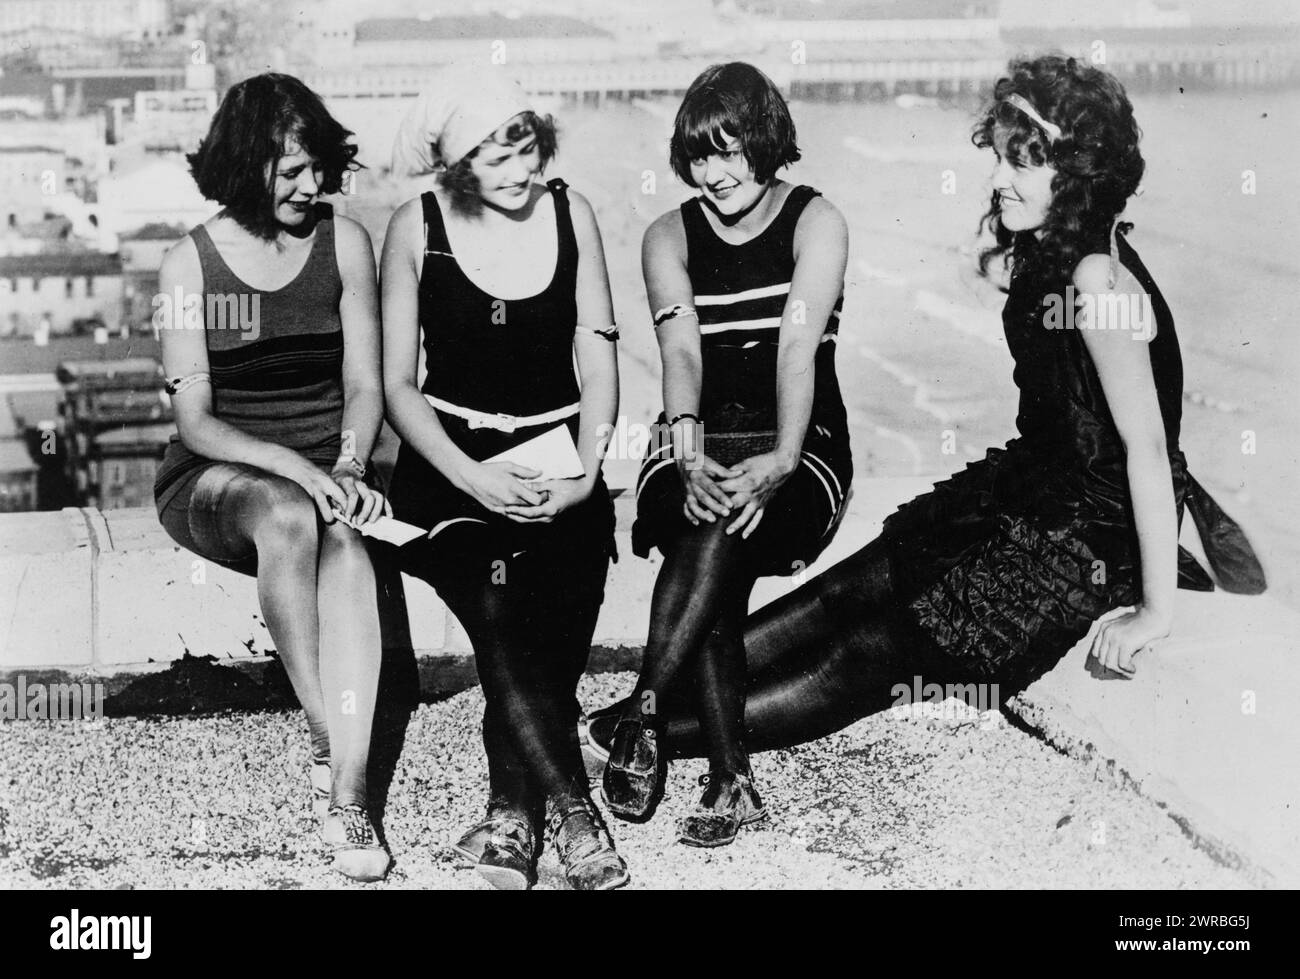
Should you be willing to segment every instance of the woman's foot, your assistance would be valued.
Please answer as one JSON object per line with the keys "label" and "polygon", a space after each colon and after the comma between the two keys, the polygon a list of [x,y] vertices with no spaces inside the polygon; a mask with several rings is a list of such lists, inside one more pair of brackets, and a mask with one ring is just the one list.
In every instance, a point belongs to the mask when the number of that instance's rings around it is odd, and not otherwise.
{"label": "woman's foot", "polygon": [[368,882],[382,880],[392,862],[388,852],[379,841],[372,822],[365,808],[358,804],[329,807],[325,820],[322,837],[331,850],[333,868],[353,880]]}
{"label": "woman's foot", "polygon": [[313,758],[309,773],[309,779],[312,789],[312,809],[317,820],[323,822],[328,813],[332,784],[332,775],[329,758],[319,759]]}
{"label": "woman's foot", "polygon": [[616,851],[608,830],[592,802],[587,798],[571,799],[548,800],[546,814],[549,837],[563,868],[566,879],[572,889],[588,891],[611,890],[625,885],[630,879],[626,864]]}
{"label": "woman's foot", "polygon": [[602,778],[609,756],[609,746],[618,718],[612,715],[603,715],[589,718],[586,714],[579,716],[578,727],[578,738],[588,779],[594,781]]}
{"label": "woman's foot", "polygon": [[536,849],[531,820],[523,813],[502,813],[495,818],[483,846],[481,856],[476,866],[477,872],[497,890],[526,890],[530,888],[535,876]]}
{"label": "woman's foot", "polygon": [[609,810],[622,818],[636,821],[649,819],[663,794],[666,771],[666,758],[661,749],[656,732],[639,718],[623,718],[617,722],[602,780],[602,794]]}
{"label": "woman's foot", "polygon": [[484,818],[458,839],[447,846],[451,850],[464,860],[467,867],[476,867],[481,860],[485,846],[491,837],[500,827],[503,820],[512,819],[529,821],[529,814],[519,805],[499,796],[494,796],[489,800]]}
{"label": "woman's foot", "polygon": [[697,847],[719,847],[733,842],[741,827],[764,820],[768,814],[749,776],[724,770],[710,772],[700,776],[699,782],[706,788],[694,812],[680,820],[678,826],[680,842]]}

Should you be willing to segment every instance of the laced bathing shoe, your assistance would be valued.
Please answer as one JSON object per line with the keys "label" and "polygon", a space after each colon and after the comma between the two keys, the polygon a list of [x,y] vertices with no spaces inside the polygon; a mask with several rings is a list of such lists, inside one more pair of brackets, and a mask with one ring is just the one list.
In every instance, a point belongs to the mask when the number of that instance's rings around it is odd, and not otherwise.
{"label": "laced bathing shoe", "polygon": [[528,890],[535,879],[536,848],[531,822],[522,814],[503,814],[495,818],[483,846],[481,856],[476,866],[477,872],[495,888],[502,890]]}
{"label": "laced bathing shoe", "polygon": [[476,867],[482,858],[484,847],[503,819],[527,820],[527,815],[523,810],[500,797],[494,797],[489,800],[484,818],[458,839],[447,846],[462,859],[466,867]]}
{"label": "laced bathing shoe", "polygon": [[391,862],[388,852],[380,843],[373,825],[365,808],[357,804],[330,807],[325,820],[322,838],[331,850],[333,868],[351,879],[364,882],[383,880]]}
{"label": "laced bathing shoe", "polygon": [[566,879],[572,889],[584,891],[612,890],[627,884],[630,878],[626,864],[616,851],[608,830],[593,803],[588,798],[547,801],[546,818],[549,838],[562,865]]}
{"label": "laced bathing shoe", "polygon": [[680,843],[698,847],[716,847],[729,844],[734,841],[741,827],[765,820],[768,814],[749,776],[731,771],[712,771],[700,776],[699,784],[707,787],[694,812],[680,820],[678,826]]}
{"label": "laced bathing shoe", "polygon": [[648,820],[663,795],[667,764],[666,757],[661,750],[656,732],[641,720],[624,718],[618,721],[609,751],[609,759],[602,777],[602,793],[605,803],[616,816],[632,821]]}

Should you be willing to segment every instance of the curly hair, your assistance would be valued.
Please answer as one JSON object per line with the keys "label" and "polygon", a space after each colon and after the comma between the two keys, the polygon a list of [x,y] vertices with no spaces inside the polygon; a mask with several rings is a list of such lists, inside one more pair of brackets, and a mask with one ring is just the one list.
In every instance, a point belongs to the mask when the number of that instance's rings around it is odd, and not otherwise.
{"label": "curly hair", "polygon": [[[1055,171],[1051,184],[1053,197],[1039,231],[1013,232],[1002,226],[997,192],[978,227],[992,231],[996,244],[981,252],[978,271],[987,278],[990,264],[1000,256],[1014,275],[1026,270],[1047,276],[1054,282],[1068,281],[1079,261],[1093,251],[1106,251],[1111,228],[1142,180],[1145,164],[1139,149],[1141,134],[1123,86],[1110,74],[1071,57],[1050,55],[1011,60],[1008,75],[997,81],[992,99],[972,132],[972,142],[979,148],[992,148],[996,126],[1007,132],[1007,157],[1017,165],[1051,166]],[[1016,93],[1027,100],[1044,119],[1061,129],[1060,138],[1054,139],[1006,98]],[[1118,225],[1118,232],[1126,232],[1133,226],[1126,222]]]}
{"label": "curly hair", "polygon": [[542,115],[532,111],[526,111],[506,123],[463,158],[438,173],[438,182],[448,193],[452,209],[465,217],[476,217],[482,212],[481,184],[471,165],[482,147],[490,142],[503,146],[510,146],[535,136],[542,172],[554,158],[558,147],[557,126],[551,114]]}
{"label": "curly hair", "polygon": [[259,238],[272,240],[280,230],[274,216],[275,172],[290,143],[295,143],[318,162],[322,168],[321,194],[335,194],[341,190],[345,171],[363,168],[355,159],[357,147],[348,140],[353,134],[330,115],[319,96],[295,77],[279,73],[266,73],[243,80],[228,90],[213,118],[208,132],[194,152],[186,155],[192,174],[203,197],[221,203],[240,225]]}
{"label": "curly hair", "polygon": [[802,159],[797,144],[796,129],[785,100],[773,82],[760,70],[742,61],[707,67],[690,85],[677,112],[670,144],[670,163],[677,176],[689,186],[697,186],[691,175],[691,160],[704,158],[723,149],[730,136],[736,138],[759,184],[770,181],[779,169]]}

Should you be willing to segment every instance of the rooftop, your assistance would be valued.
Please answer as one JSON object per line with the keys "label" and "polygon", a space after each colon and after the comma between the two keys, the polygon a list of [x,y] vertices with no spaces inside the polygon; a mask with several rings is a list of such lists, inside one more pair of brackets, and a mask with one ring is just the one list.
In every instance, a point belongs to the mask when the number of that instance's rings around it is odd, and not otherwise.
{"label": "rooftop", "polygon": [[17,438],[0,438],[0,476],[36,472],[39,468],[32,459],[24,440]]}
{"label": "rooftop", "polygon": [[995,3],[966,0],[823,0],[742,0],[740,6],[751,14],[781,20],[855,21],[866,20],[928,20],[996,18],[997,12]]}
{"label": "rooftop", "polygon": [[122,263],[119,255],[88,251],[87,252],[45,253],[32,255],[0,256],[0,277],[95,276],[108,276],[121,275]]}
{"label": "rooftop", "polygon": [[135,356],[157,358],[161,352],[156,337],[149,335],[124,338],[113,336],[104,344],[96,344],[91,336],[51,336],[47,345],[38,347],[29,337],[0,339],[0,375],[43,374],[52,375],[63,361],[96,359],[106,361]]}
{"label": "rooftop", "polygon": [[424,18],[379,18],[360,21],[356,24],[355,37],[357,44],[376,42],[514,38],[534,39],[545,38],[613,38],[610,33],[579,20],[563,16],[531,15],[508,17],[495,13],[488,15],[443,16]]}

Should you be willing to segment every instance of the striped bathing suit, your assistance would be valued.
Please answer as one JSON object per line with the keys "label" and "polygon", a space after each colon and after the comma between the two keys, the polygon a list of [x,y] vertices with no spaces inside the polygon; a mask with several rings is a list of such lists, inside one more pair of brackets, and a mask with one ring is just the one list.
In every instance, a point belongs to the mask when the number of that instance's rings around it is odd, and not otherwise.
{"label": "striped bathing suit", "polygon": [[[817,190],[802,185],[791,188],[776,217],[757,236],[738,246],[722,240],[710,226],[700,197],[680,206],[688,250],[687,265],[701,332],[702,375],[700,413],[706,433],[774,431],[777,426],[777,355],[781,321],[788,299],[794,268],[793,242],[799,218]],[[806,564],[829,542],[844,506],[853,474],[846,416],[835,370],[834,357],[843,295],[830,315],[816,355],[812,412],[798,467],[774,497],[751,540],[755,559],[767,574],[787,574]],[[683,494],[670,443],[665,439],[652,443],[637,482],[638,517],[633,533],[634,552],[645,555],[689,526],[682,512]]]}
{"label": "striped bathing suit", "polygon": [[[203,277],[202,323],[208,353],[213,416],[258,439],[290,448],[328,472],[340,452],[344,397],[342,375],[344,339],[339,309],[343,288],[335,252],[334,214],[331,205],[318,203],[313,242],[303,268],[286,286],[274,291],[258,290],[244,282],[229,268],[202,224],[191,231]],[[188,548],[219,561],[220,555],[208,545],[221,536],[220,506],[232,478],[267,474],[248,465],[218,462],[195,454],[173,435],[157,473],[153,490],[161,522],[174,539]],[[237,549],[228,540],[218,549],[225,554]],[[251,556],[253,548],[245,542],[242,547]]]}

